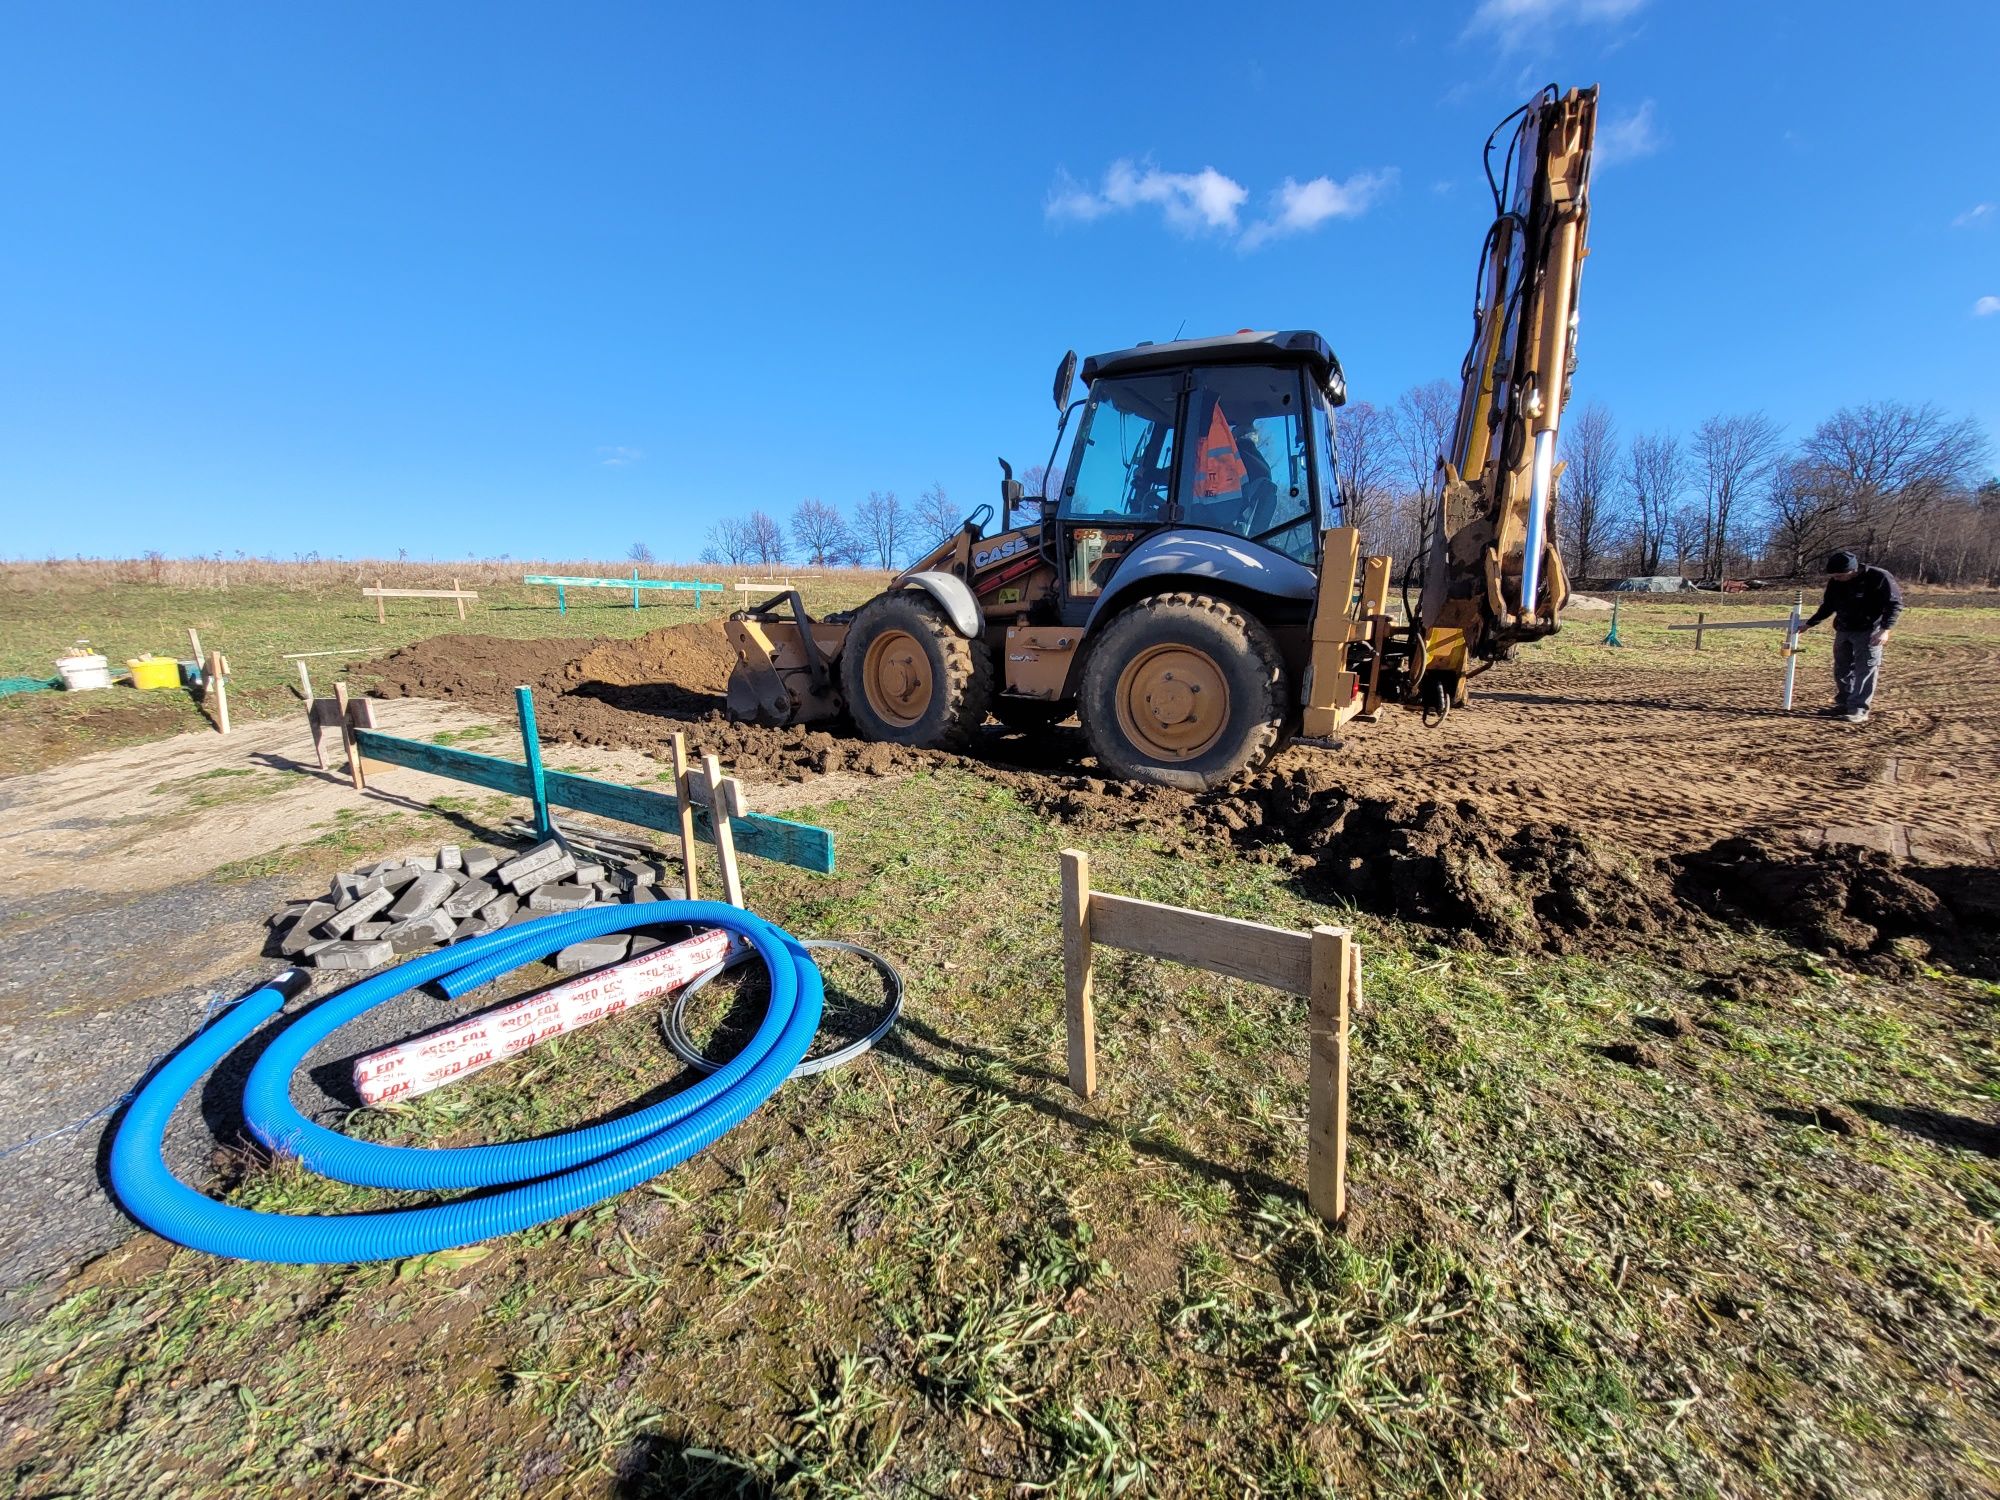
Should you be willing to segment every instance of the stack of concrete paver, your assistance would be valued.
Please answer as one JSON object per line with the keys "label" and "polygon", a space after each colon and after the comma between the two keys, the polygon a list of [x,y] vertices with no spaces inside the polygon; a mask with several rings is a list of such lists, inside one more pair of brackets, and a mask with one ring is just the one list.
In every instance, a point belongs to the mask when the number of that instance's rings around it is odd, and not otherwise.
{"label": "stack of concrete paver", "polygon": [[[336,876],[327,895],[289,904],[273,915],[281,954],[326,970],[369,971],[420,951],[485,934],[541,916],[608,904],[678,899],[683,889],[660,884],[656,868],[636,861],[616,865],[585,858],[554,837],[517,853],[446,844],[436,855],[386,862]],[[621,960],[637,945],[651,947],[657,940],[613,934],[568,946],[556,955],[557,966],[568,972]]]}

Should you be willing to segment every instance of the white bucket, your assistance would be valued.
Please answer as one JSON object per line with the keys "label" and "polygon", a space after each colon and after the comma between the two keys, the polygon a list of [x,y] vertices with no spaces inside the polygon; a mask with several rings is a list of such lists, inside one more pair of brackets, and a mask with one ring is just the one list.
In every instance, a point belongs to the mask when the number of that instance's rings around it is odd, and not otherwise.
{"label": "white bucket", "polygon": [[111,684],[108,659],[99,654],[64,657],[57,660],[56,666],[69,692],[109,688]]}

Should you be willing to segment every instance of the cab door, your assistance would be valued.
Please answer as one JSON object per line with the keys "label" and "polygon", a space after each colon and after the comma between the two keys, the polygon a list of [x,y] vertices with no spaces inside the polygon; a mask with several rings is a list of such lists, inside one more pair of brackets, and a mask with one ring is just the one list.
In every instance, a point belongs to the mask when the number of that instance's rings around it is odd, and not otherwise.
{"label": "cab door", "polygon": [[1177,439],[1185,373],[1173,372],[1096,381],[1082,415],[1058,503],[1055,528],[1059,611],[1064,624],[1082,624],[1125,554],[1148,533],[1170,522],[1180,445]]}

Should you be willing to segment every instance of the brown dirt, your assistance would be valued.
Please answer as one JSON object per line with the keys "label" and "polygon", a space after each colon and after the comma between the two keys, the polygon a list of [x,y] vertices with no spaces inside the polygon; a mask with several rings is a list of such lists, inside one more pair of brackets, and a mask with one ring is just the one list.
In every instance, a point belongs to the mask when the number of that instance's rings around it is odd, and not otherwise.
{"label": "brown dirt", "polygon": [[1535,660],[1503,666],[1481,680],[1475,704],[1435,732],[1393,709],[1375,726],[1356,726],[1339,752],[1294,747],[1246,784],[1200,796],[1101,779],[1074,725],[1022,736],[991,729],[972,758],[863,742],[842,727],[770,729],[727,722],[722,699],[733,658],[719,621],[586,645],[445,635],[398,651],[374,667],[378,694],[449,697],[504,711],[517,682],[537,688],[540,729],[551,740],[663,754],[676,730],[751,779],[793,782],[837,772],[884,776],[950,762],[1006,784],[1030,805],[1074,828],[1141,828],[1176,846],[1227,840],[1254,858],[1285,862],[1306,888],[1448,932],[1461,944],[1554,952],[1679,942],[1711,919],[1754,922],[1846,959],[1895,970],[1934,954],[1985,972],[1999,908],[1993,863],[2000,826],[2000,696],[1985,684],[1991,641],[1917,642],[1895,654],[1886,705],[1865,731],[1771,708],[1776,673],[1767,666],[1690,669],[1617,660]]}

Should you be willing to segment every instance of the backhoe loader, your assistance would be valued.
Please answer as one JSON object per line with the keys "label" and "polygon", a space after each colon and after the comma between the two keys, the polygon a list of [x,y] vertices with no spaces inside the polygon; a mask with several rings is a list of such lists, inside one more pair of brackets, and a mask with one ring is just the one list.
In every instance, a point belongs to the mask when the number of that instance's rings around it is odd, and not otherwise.
{"label": "backhoe loader", "polygon": [[814,621],[794,590],[734,615],[726,627],[737,657],[726,700],[731,717],[778,725],[848,718],[864,737],[918,747],[962,746],[991,717],[1028,731],[1075,714],[1106,773],[1194,791],[1220,785],[1259,765],[1290,737],[1327,743],[1343,723],[1393,702],[1440,717],[1465,700],[1467,678],[1518,644],[1554,632],[1569,593],[1555,541],[1556,438],[1574,367],[1579,272],[1584,258],[1597,91],[1549,87],[1500,123],[1485,147],[1495,215],[1482,246],[1474,327],[1438,505],[1422,549],[1400,578],[1401,619],[1392,609],[1392,558],[1360,555],[1359,533],[1339,512],[1334,412],[1346,399],[1345,377],[1331,347],[1313,331],[1254,332],[1140,345],[1082,360],[1083,398],[1071,400],[1080,366],[1073,352],[1059,364],[1053,392],[1059,416],[1047,494],[1029,497],[1003,459],[998,530],[989,505],[857,611]]}

